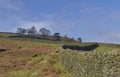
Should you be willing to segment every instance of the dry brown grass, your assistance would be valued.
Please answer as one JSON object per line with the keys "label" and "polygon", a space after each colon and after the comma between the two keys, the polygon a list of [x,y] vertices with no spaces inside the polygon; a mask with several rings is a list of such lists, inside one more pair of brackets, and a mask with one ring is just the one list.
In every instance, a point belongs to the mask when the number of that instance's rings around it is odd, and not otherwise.
{"label": "dry brown grass", "polygon": [[[1,52],[0,55],[0,77],[11,77],[10,74],[10,72],[14,71],[25,70],[36,70],[43,74],[43,77],[58,77],[57,72],[57,71],[53,66],[56,60],[56,58],[51,54],[57,51],[56,50],[54,47],[51,47],[51,44],[34,43],[27,41],[23,41],[7,40],[2,40],[4,39],[0,40],[0,48],[8,49],[6,50],[8,51]],[[39,64],[45,61],[47,62],[42,65]],[[15,75],[14,77],[16,77]],[[47,56],[49,57],[46,57]]]}

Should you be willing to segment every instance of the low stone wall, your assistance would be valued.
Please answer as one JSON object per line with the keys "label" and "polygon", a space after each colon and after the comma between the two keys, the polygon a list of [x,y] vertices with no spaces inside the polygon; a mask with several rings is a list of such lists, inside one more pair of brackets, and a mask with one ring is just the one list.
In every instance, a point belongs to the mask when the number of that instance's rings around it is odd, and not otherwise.
{"label": "low stone wall", "polygon": [[98,43],[96,43],[89,45],[85,46],[73,45],[62,45],[62,49],[68,49],[80,51],[90,51],[95,49],[99,46]]}
{"label": "low stone wall", "polygon": [[4,49],[0,48],[0,52],[8,51],[6,50],[8,49]]}

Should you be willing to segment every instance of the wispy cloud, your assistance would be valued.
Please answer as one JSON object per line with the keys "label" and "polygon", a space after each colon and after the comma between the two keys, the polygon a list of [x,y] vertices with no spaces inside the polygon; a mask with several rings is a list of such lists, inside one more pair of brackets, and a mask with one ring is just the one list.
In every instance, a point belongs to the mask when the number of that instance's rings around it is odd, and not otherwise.
{"label": "wispy cloud", "polygon": [[[0,29],[0,31],[16,31],[13,29],[17,27],[17,24],[19,24],[19,22],[23,20],[25,17],[24,13],[23,15],[24,10],[25,9],[23,0],[0,0],[0,26],[2,26]],[[24,6],[24,9],[23,8]]]}
{"label": "wispy cloud", "polygon": [[118,32],[113,32],[107,29],[98,29],[100,30],[96,30],[96,31],[99,36],[98,37],[100,38],[97,38],[102,40],[99,42],[106,42],[111,43],[109,42],[114,43],[120,43],[119,40],[120,42],[120,33]]}
{"label": "wispy cloud", "polygon": [[31,28],[29,27],[34,26],[38,29],[39,29],[43,27],[47,28],[51,30],[52,30],[52,25],[54,25],[54,22],[52,21],[48,21],[44,20],[46,21],[21,21],[19,27],[27,28]]}
{"label": "wispy cloud", "polygon": [[23,4],[22,0],[0,0],[0,8],[1,8],[9,10],[20,10]]}
{"label": "wispy cloud", "polygon": [[76,22],[72,23],[74,22],[63,20],[59,20],[61,19],[57,20],[55,19],[51,20],[47,19],[49,20],[45,19],[47,20],[24,20],[19,22],[19,26],[17,27],[30,28],[31,26],[35,26],[38,30],[43,27],[47,28],[47,29],[51,30],[52,33],[56,32],[60,32],[60,33],[64,34],[69,31],[71,31],[69,30],[73,27],[75,27]]}
{"label": "wispy cloud", "polygon": [[109,41],[114,41],[118,43],[120,43],[119,40],[120,42],[120,33],[113,33],[109,34],[109,38],[108,36]]}

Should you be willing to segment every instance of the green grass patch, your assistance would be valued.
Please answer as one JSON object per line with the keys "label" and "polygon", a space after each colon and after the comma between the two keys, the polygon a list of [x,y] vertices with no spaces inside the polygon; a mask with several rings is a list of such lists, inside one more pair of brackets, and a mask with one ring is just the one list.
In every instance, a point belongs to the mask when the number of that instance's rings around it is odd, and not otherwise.
{"label": "green grass patch", "polygon": [[18,70],[10,72],[10,77],[43,77],[43,75],[39,72],[41,71],[31,70]]}

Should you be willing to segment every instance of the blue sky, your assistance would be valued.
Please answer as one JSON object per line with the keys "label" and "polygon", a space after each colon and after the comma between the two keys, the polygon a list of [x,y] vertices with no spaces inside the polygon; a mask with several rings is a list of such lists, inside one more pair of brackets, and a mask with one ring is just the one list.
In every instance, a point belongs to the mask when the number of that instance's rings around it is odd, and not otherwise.
{"label": "blue sky", "polygon": [[100,42],[115,43],[119,43],[120,45],[120,4],[119,6],[120,0],[0,0],[0,31],[16,32],[16,29],[20,27],[26,28],[30,28],[32,26],[36,26],[37,29],[44,27],[50,29],[52,33],[56,32],[60,32],[63,35],[67,35],[75,38],[80,37],[82,38],[84,42]]}

